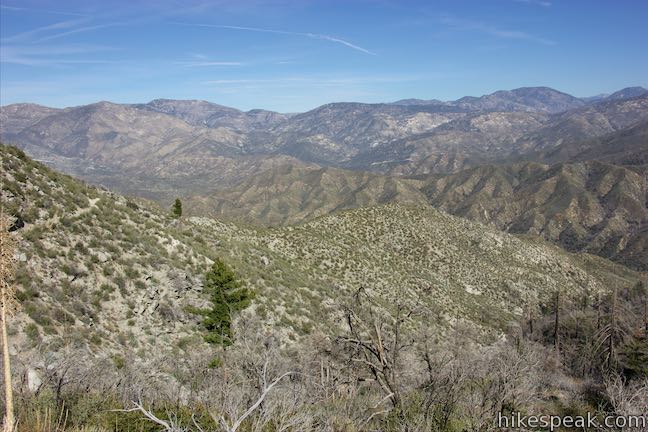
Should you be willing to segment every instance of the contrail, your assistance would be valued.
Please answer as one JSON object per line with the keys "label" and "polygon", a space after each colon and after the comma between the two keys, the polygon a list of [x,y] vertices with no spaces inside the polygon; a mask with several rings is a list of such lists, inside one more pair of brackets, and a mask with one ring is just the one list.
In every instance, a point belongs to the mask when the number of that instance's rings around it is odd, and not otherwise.
{"label": "contrail", "polygon": [[179,22],[176,22],[172,24],[200,27],[215,28],[238,30],[269,33],[289,35],[299,36],[314,39],[324,40],[340,44],[358,51],[371,55],[376,55],[376,53],[347,41],[336,37],[324,34],[308,33],[277,30],[253,27],[207,24],[199,24]]}

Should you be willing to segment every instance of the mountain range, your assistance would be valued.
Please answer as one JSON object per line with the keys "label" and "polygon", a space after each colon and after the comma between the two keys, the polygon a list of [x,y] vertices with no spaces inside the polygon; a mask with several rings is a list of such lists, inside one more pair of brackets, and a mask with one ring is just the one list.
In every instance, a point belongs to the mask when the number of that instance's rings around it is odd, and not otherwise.
{"label": "mountain range", "polygon": [[179,195],[189,213],[265,225],[294,224],[346,209],[386,203],[426,204],[512,232],[539,235],[573,251],[590,251],[643,270],[648,269],[646,238],[648,191],[646,186],[648,153],[648,91],[639,87],[627,88],[606,96],[579,98],[545,87],[531,87],[445,102],[433,100],[405,100],[387,104],[331,103],[300,114],[283,114],[262,110],[242,111],[203,101],[155,100],[149,103],[128,105],[106,102],[61,109],[25,104],[3,106],[0,111],[0,138],[25,150],[29,155],[57,169],[126,194],[153,199],[166,206]]}

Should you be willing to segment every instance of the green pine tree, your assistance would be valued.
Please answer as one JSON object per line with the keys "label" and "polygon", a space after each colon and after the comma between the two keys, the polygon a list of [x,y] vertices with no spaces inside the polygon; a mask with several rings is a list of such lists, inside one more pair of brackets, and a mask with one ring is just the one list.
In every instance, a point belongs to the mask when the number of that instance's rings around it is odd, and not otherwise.
{"label": "green pine tree", "polygon": [[242,286],[231,269],[220,259],[216,259],[210,270],[205,274],[205,290],[209,293],[212,307],[197,311],[204,316],[202,323],[208,333],[204,338],[209,344],[228,346],[233,343],[232,324],[233,315],[248,307],[254,297],[254,292]]}
{"label": "green pine tree", "polygon": [[639,338],[633,339],[626,344],[622,350],[621,363],[625,375],[629,378],[637,378],[648,377],[648,337],[644,336]]}
{"label": "green pine tree", "polygon": [[178,198],[177,197],[173,206],[173,211],[172,209],[173,214],[176,218],[180,218],[182,215],[182,204],[180,199]]}

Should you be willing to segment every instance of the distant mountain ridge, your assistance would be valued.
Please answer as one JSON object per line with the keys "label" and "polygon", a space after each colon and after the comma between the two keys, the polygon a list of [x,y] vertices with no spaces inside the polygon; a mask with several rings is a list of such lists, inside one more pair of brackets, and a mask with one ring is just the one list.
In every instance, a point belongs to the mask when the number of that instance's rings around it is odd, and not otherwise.
{"label": "distant mountain ridge", "polygon": [[253,129],[266,128],[285,120],[290,116],[271,111],[263,110],[254,110],[243,112],[236,109],[200,100],[179,100],[157,99],[145,104],[134,106],[138,108],[168,114],[181,119],[194,126],[206,126],[211,128],[226,127],[232,127],[244,132],[248,132]]}
{"label": "distant mountain ridge", "polygon": [[623,88],[611,94],[601,94],[589,97],[578,98],[562,92],[557,91],[548,87],[524,87],[508,91],[500,90],[490,94],[477,97],[471,96],[463,97],[454,101],[443,101],[436,99],[425,100],[412,98],[399,100],[391,103],[395,105],[409,106],[426,105],[455,106],[477,111],[484,110],[511,111],[509,110],[536,111],[554,113],[565,111],[604,100],[617,100],[644,96],[648,94],[648,89],[639,86]]}
{"label": "distant mountain ridge", "polygon": [[616,100],[641,97],[648,95],[648,89],[638,86],[633,87],[628,87],[613,93],[605,98],[607,100]]}
{"label": "distant mountain ridge", "polygon": [[[77,166],[76,172],[85,172],[92,181],[92,170],[97,169],[106,175],[120,176],[131,171],[154,178],[185,177],[187,172],[171,172],[173,167],[194,167],[200,171],[217,158],[235,159],[252,155],[287,156],[318,165],[400,175],[416,175],[434,173],[450,173],[480,164],[519,159],[571,143],[580,142],[632,127],[648,119],[648,95],[640,96],[641,88],[624,89],[599,102],[588,104],[577,98],[545,87],[532,87],[498,92],[477,98],[465,97],[457,101],[419,105],[332,103],[301,114],[287,115],[260,110],[245,112],[203,101],[177,101],[160,99],[144,104],[126,105],[104,102],[78,107],[54,109],[31,104],[6,106],[0,109],[0,139],[15,144],[44,160],[64,162],[60,167]],[[632,98],[618,99],[626,94]]]}

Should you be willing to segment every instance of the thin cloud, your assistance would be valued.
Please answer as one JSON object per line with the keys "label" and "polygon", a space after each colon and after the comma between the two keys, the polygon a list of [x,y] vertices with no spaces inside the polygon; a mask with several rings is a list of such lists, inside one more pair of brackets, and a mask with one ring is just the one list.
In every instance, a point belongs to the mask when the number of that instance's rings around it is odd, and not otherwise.
{"label": "thin cloud", "polygon": [[98,24],[92,24],[92,18],[81,18],[61,21],[35,28],[0,40],[0,63],[37,67],[61,67],[73,65],[116,63],[113,61],[94,57],[97,53],[115,49],[110,47],[73,43],[48,42],[71,35],[108,27],[127,25],[128,23],[117,22]]}
{"label": "thin cloud", "polygon": [[[57,39],[70,35],[105,28],[119,26],[123,26],[131,24],[127,22],[116,22],[101,24],[81,26],[90,22],[88,18],[63,21],[40,27],[2,39],[2,43],[26,42],[33,43],[39,43]],[[53,32],[58,30],[66,30],[61,32],[42,36],[41,35]]]}
{"label": "thin cloud", "polygon": [[549,7],[553,4],[551,2],[542,0],[514,0],[514,1],[519,3],[523,3],[540,6],[545,7]]}
{"label": "thin cloud", "polygon": [[2,39],[2,42],[15,42],[29,40],[39,35],[40,34],[55,30],[61,30],[75,27],[76,26],[88,22],[86,19],[77,19],[75,20],[71,20],[63,21],[48,25],[24,32]]}
{"label": "thin cloud", "polygon": [[545,45],[556,45],[555,41],[536,36],[522,31],[508,30],[502,29],[486,23],[468,20],[460,19],[449,16],[445,16],[441,20],[442,23],[458,30],[469,31],[475,31],[479,32],[500,38],[509,39],[524,40]]}
{"label": "thin cloud", "polygon": [[189,53],[187,54],[193,58],[200,60],[208,60],[209,57],[207,55],[200,53]]}
{"label": "thin cloud", "polygon": [[258,79],[254,80],[246,79],[221,79],[219,80],[215,80],[205,81],[204,84],[209,84],[207,85],[213,84],[217,85],[224,84],[245,84],[252,83],[273,82],[270,80],[262,80]]}
{"label": "thin cloud", "polygon": [[80,58],[75,57],[71,58],[68,56],[76,56],[82,54],[94,54],[112,50],[112,48],[100,46],[86,45],[80,45],[18,46],[11,46],[3,45],[0,51],[0,63],[5,64],[14,64],[26,66],[58,66],[80,64],[98,64],[113,63],[109,60]]}
{"label": "thin cloud", "polygon": [[104,28],[129,25],[129,23],[125,22],[117,22],[113,23],[109,23],[83,27],[60,33],[44,37],[35,42],[43,42],[52,40],[68,36],[74,34],[96,30]]}
{"label": "thin cloud", "polygon": [[402,82],[417,81],[421,77],[405,76],[356,76],[354,77],[320,78],[316,77],[282,77],[263,79],[220,79],[204,81],[202,84],[206,85],[231,86],[244,85],[244,86],[265,84],[299,86],[302,85],[310,86],[314,85],[329,86],[351,85],[375,83]]}
{"label": "thin cloud", "polygon": [[85,14],[71,12],[51,10],[35,9],[19,7],[0,5],[0,9],[8,10],[12,11],[21,12],[38,13],[49,14],[62,15],[73,16],[85,17],[89,16]]}
{"label": "thin cloud", "polygon": [[242,66],[245,64],[241,62],[223,61],[182,61],[178,62],[175,62],[175,64],[187,67],[200,67],[221,66]]}
{"label": "thin cloud", "polygon": [[[306,33],[302,35],[315,39],[319,39],[333,42],[338,43],[351,48],[365,53],[371,55],[376,55],[376,54],[368,50],[357,45],[351,43],[342,39],[327,35],[321,34]],[[300,33],[295,33],[298,34]]]}
{"label": "thin cloud", "polygon": [[3,55],[0,58],[0,63],[14,64],[26,66],[33,66],[52,67],[69,65],[90,64],[105,64],[114,63],[113,61],[89,59],[71,59],[49,58],[37,58],[13,56],[7,56]]}
{"label": "thin cloud", "polygon": [[339,44],[375,57],[376,53],[362,47],[340,38],[335,37],[330,35],[322,34],[298,32],[251,27],[225,25],[205,24],[201,24],[177,22],[172,24],[198,27],[215,28],[246,31],[279,34],[305,37],[313,39],[323,40]]}

